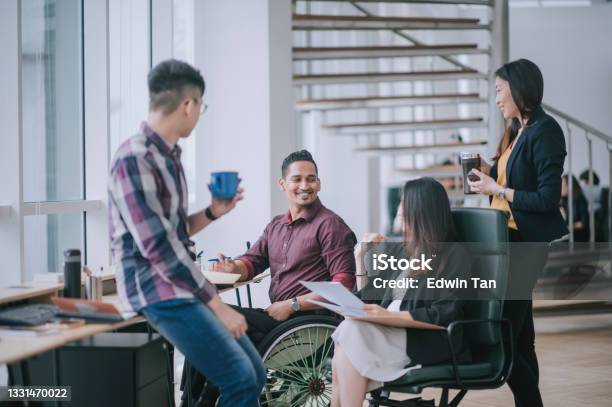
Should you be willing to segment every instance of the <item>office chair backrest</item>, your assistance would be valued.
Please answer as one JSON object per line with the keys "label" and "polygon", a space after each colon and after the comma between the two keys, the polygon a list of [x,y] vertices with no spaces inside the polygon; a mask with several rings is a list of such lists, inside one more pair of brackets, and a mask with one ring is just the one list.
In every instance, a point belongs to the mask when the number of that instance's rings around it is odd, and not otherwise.
{"label": "office chair backrest", "polygon": [[[474,294],[478,300],[472,301],[466,319],[501,319],[503,302],[506,288],[508,271],[508,244],[507,215],[500,211],[492,209],[472,208],[459,208],[452,211],[458,241],[463,242],[471,256],[472,270],[472,276],[496,282],[496,288],[477,289]],[[487,325],[483,324],[477,329],[470,329],[466,337],[467,342],[472,349],[478,349],[482,345],[493,345],[498,344],[501,338],[499,325]]]}

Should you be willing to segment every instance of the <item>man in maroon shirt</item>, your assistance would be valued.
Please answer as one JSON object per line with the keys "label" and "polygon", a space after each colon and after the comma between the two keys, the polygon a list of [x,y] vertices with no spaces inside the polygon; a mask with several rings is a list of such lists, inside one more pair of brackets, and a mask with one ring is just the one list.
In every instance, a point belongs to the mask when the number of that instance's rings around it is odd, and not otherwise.
{"label": "man in maroon shirt", "polygon": [[271,278],[269,294],[271,305],[264,310],[258,309],[241,309],[250,327],[249,332],[256,343],[276,325],[294,315],[321,308],[309,302],[308,299],[323,300],[317,295],[308,291],[299,281],[338,281],[352,291],[355,284],[355,262],[353,250],[357,241],[355,235],[339,216],[322,205],[318,197],[321,185],[316,164],[308,151],[302,150],[292,153],[282,163],[282,176],[279,180],[279,186],[286,195],[289,208],[287,213],[274,217],[255,244],[243,255],[235,260],[227,259],[221,253],[219,257],[221,261],[214,266],[214,270],[241,274],[240,281],[248,280],[270,268]]}
{"label": "man in maroon shirt", "polygon": [[[313,313],[330,314],[327,310],[309,302],[308,299],[323,300],[320,296],[310,292],[298,281],[338,281],[352,291],[355,285],[355,260],[353,250],[357,241],[355,235],[339,216],[322,205],[318,197],[321,186],[316,163],[308,151],[302,150],[289,154],[282,163],[282,174],[278,184],[286,195],[289,208],[287,213],[274,217],[255,244],[243,255],[234,260],[226,258],[223,254],[219,254],[219,262],[213,266],[213,270],[240,274],[240,281],[246,281],[270,268],[271,278],[269,293],[271,305],[264,309],[235,308],[245,315],[248,324],[247,335],[257,345],[269,331],[291,317]],[[215,390],[208,387],[202,396],[202,405],[214,405]],[[201,394],[202,378],[192,374],[195,394]]]}

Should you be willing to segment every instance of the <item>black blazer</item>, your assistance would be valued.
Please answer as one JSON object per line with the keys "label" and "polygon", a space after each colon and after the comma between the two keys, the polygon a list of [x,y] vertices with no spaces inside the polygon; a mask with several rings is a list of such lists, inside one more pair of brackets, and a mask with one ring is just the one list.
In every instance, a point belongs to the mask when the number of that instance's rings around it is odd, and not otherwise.
{"label": "black blazer", "polygon": [[[513,201],[509,205],[518,228],[521,240],[527,242],[549,242],[567,234],[568,230],[559,209],[561,194],[561,180],[566,152],[565,139],[561,128],[554,118],[545,113],[539,106],[532,114],[516,144],[508,160],[506,172],[506,178],[507,186],[515,191]],[[490,175],[493,179],[497,179],[497,163],[491,167]]]}
{"label": "black blazer", "polygon": [[[400,310],[409,311],[415,320],[445,326],[456,320],[466,319],[470,303],[470,291],[465,289],[442,289],[434,291],[426,287],[426,277],[446,278],[450,280],[457,278],[470,280],[471,274],[470,257],[468,252],[459,244],[448,244],[442,256],[443,260],[435,264],[433,274],[429,273],[416,277],[419,281],[417,289],[408,289],[400,306]],[[446,331],[412,329],[408,328],[407,333],[406,353],[411,359],[411,365],[418,364],[428,365],[446,362],[451,358],[446,337]],[[453,346],[459,353],[458,359],[461,361],[469,359],[469,352],[464,345],[463,333],[459,331],[453,338]],[[383,296],[380,305],[386,308],[393,300],[392,290],[387,290]]]}

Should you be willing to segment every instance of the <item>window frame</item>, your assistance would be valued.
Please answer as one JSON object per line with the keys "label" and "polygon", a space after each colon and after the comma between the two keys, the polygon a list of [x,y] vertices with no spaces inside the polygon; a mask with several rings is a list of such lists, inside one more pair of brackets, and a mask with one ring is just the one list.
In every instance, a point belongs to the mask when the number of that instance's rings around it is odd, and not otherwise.
{"label": "window frame", "polygon": [[[7,272],[0,273],[0,287],[28,283],[25,279],[24,220],[27,216],[62,214],[82,214],[83,220],[81,233],[82,239],[83,263],[98,269],[102,267],[112,273],[107,212],[107,180],[111,157],[110,96],[109,9],[110,0],[80,0],[81,14],[81,93],[82,103],[80,111],[81,116],[83,152],[82,163],[82,200],[70,200],[25,202],[23,194],[23,141],[22,107],[23,99],[21,86],[22,76],[21,52],[22,48],[21,0],[3,0],[0,4],[0,50],[6,63],[0,68],[0,87],[6,90],[5,101],[0,114],[0,120],[7,124],[3,147],[0,151],[0,174],[15,174],[7,178],[0,191],[0,255],[4,260]],[[147,9],[144,17],[147,21],[147,60],[149,69],[153,59],[152,10],[160,7],[167,11],[168,0],[139,0]]]}

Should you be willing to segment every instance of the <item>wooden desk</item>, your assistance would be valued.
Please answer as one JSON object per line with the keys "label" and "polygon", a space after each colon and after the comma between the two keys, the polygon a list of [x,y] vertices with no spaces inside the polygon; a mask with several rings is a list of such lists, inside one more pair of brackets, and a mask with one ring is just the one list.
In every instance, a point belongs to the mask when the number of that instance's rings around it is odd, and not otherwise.
{"label": "wooden desk", "polygon": [[0,287],[0,304],[4,304],[14,302],[25,300],[31,300],[44,297],[50,297],[57,294],[64,286],[63,284],[47,283],[32,283],[28,284],[24,284],[7,287]]}
{"label": "wooden desk", "polygon": [[[137,316],[124,321],[103,323],[93,323],[51,334],[35,336],[0,335],[0,364],[6,364],[13,363],[62,346],[69,342],[81,339],[99,333],[111,331],[144,321],[143,317]],[[64,284],[52,283],[40,283],[31,283],[0,288],[0,304],[6,304],[21,301],[39,302],[50,303],[50,297],[57,295],[63,288]],[[119,300],[116,294],[103,296],[103,301],[118,304]]]}
{"label": "wooden desk", "polygon": [[[52,296],[57,295],[64,287],[64,283],[34,282],[31,283],[19,284],[7,287],[0,287],[0,305],[3,304],[25,300],[34,300],[38,298],[46,300]],[[100,276],[103,282],[106,281],[114,280],[115,276],[114,273],[107,273]],[[83,276],[81,284],[82,284],[81,290],[84,290],[85,284],[85,278]]]}
{"label": "wooden desk", "polygon": [[[115,322],[93,323],[51,334],[35,336],[0,335],[0,364],[7,364],[17,362],[37,355],[62,346],[69,342],[81,339],[97,334],[114,330],[145,321],[142,316],[136,316],[125,321]],[[44,291],[49,296],[56,294],[57,290],[49,292],[50,288],[46,288],[33,292],[34,297],[40,297]],[[103,301],[118,304],[119,300],[116,294],[103,297]],[[32,296],[28,297],[24,297],[25,293],[10,297],[18,299],[14,301],[33,298]],[[4,293],[4,288],[0,292]]]}
{"label": "wooden desk", "polygon": [[[0,335],[0,364],[7,364],[20,361],[62,346],[67,343],[100,333],[111,331],[145,321],[144,317],[136,316],[125,321],[101,323],[91,323],[75,328],[65,330],[61,332],[37,336]],[[44,302],[49,302],[48,298],[56,294],[63,288],[63,284],[38,283],[12,288],[0,288],[0,304],[25,300],[32,300]],[[237,283],[219,290],[219,293],[234,289],[253,282],[259,282],[268,275],[264,274],[250,281]],[[103,301],[119,305],[119,300],[116,294],[103,296]]]}

